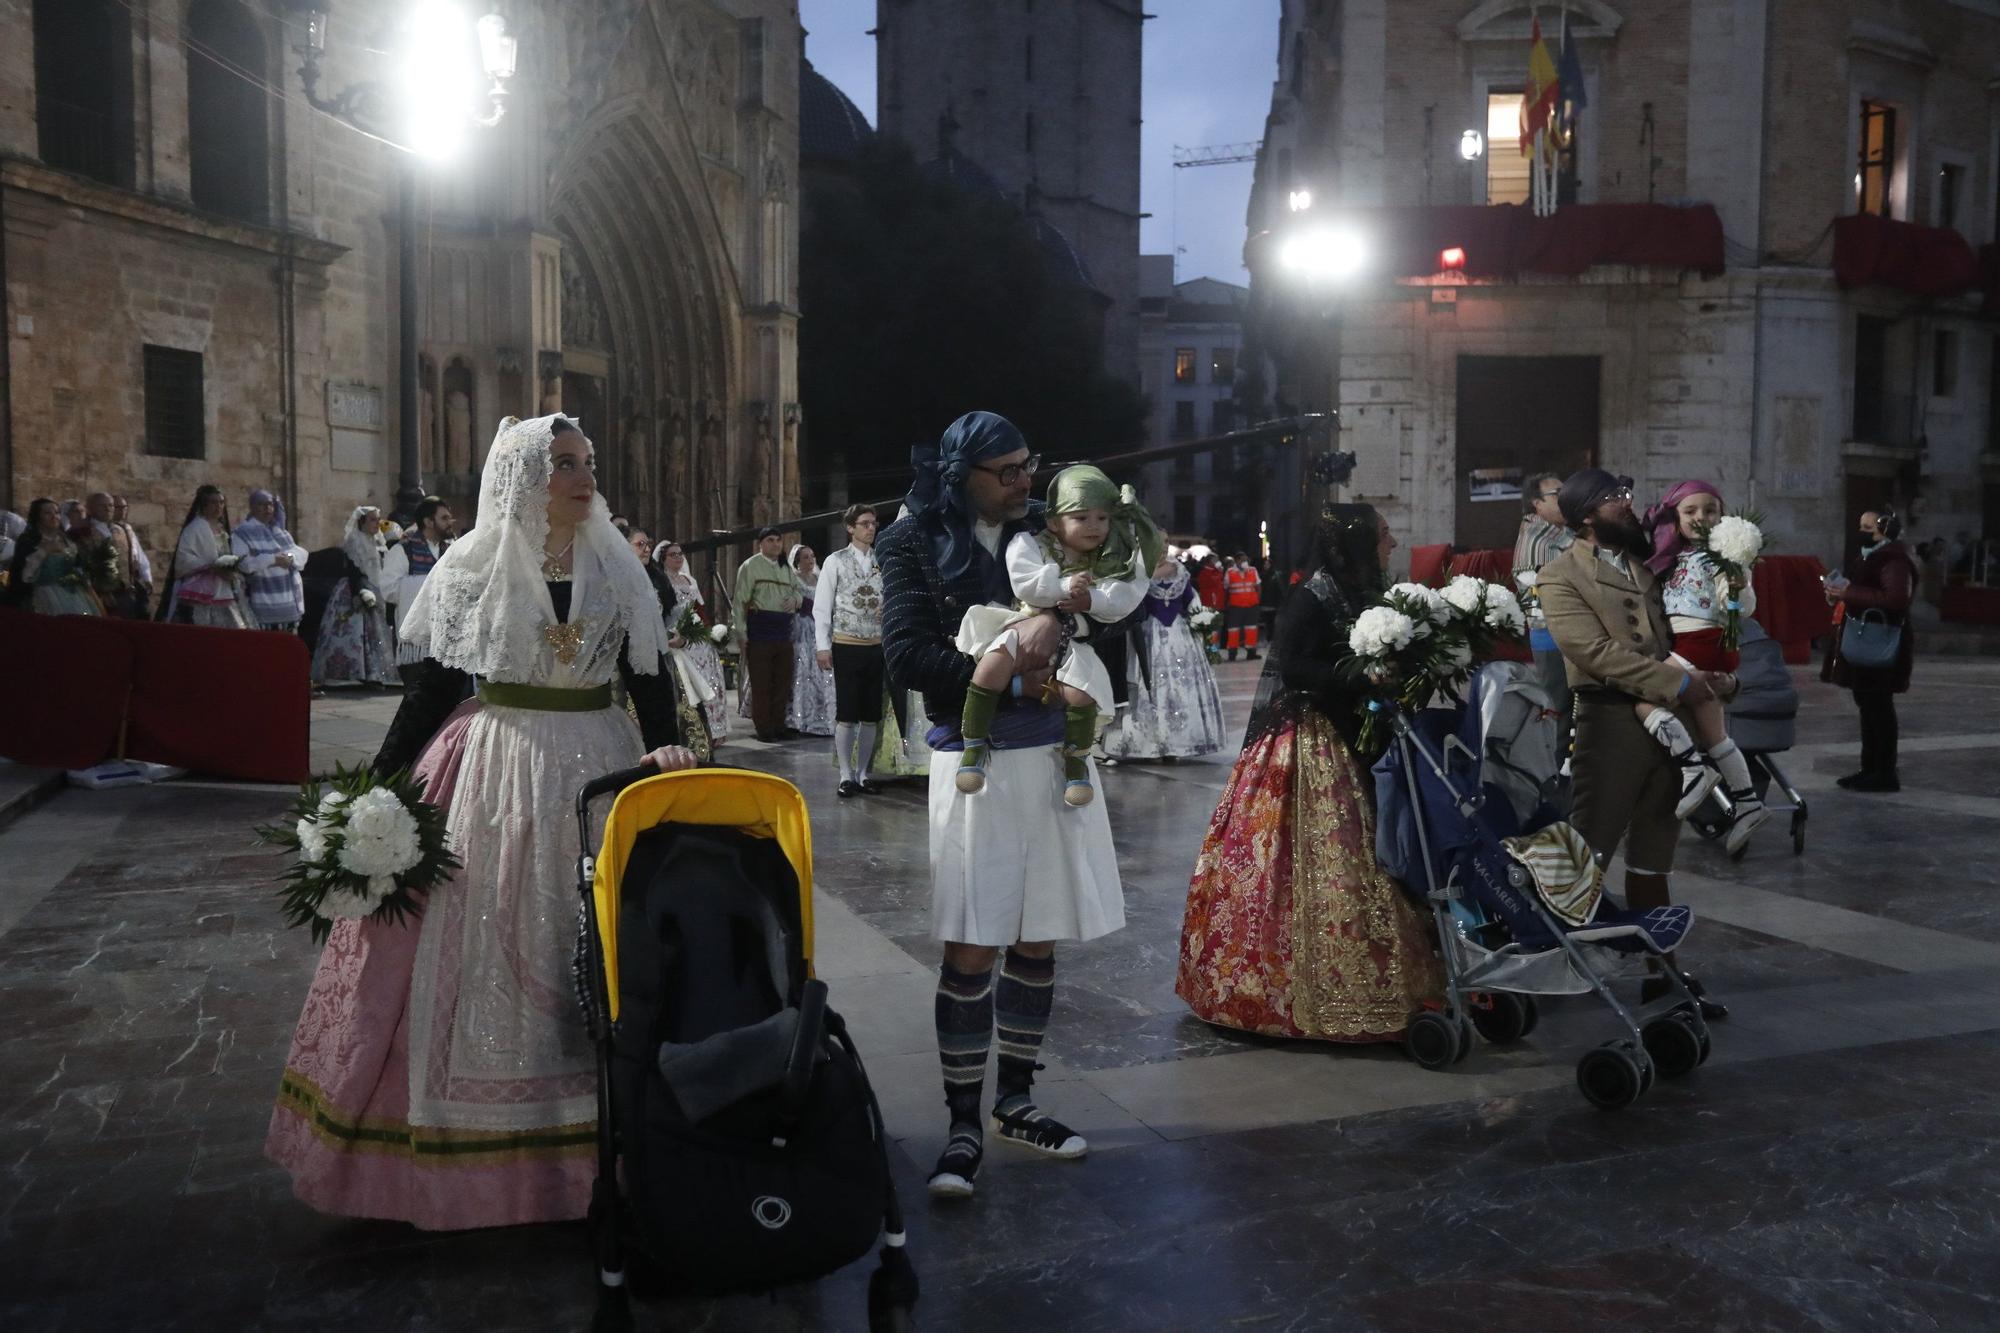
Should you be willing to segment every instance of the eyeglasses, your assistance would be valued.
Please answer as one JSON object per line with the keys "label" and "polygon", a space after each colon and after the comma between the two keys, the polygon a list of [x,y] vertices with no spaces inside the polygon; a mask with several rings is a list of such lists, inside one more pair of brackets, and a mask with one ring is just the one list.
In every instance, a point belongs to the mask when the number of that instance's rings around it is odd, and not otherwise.
{"label": "eyeglasses", "polygon": [[1538,491],[1536,499],[1544,501],[1554,501],[1558,499],[1560,494],[1559,490]]}
{"label": "eyeglasses", "polygon": [[1022,463],[1010,464],[997,468],[974,464],[973,469],[993,475],[1002,486],[1010,486],[1025,476],[1033,476],[1039,469],[1042,459],[1040,455],[1032,455]]}
{"label": "eyeglasses", "polygon": [[1613,503],[1622,502],[1629,505],[1633,501],[1634,493],[1632,487],[1626,486],[1607,492],[1600,503]]}

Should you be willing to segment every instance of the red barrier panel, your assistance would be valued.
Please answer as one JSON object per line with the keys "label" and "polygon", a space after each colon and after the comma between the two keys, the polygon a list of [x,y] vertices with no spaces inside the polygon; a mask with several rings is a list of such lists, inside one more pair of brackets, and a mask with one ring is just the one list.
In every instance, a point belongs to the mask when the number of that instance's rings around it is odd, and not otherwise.
{"label": "red barrier panel", "polygon": [[1410,581],[1434,587],[1442,586],[1446,576],[1445,572],[1451,557],[1451,548],[1447,543],[1412,547],[1410,553]]}
{"label": "red barrier panel", "polygon": [[96,617],[40,615],[18,610],[0,610],[0,757],[33,766],[66,769],[87,768],[115,754],[133,671],[133,649],[112,623]]}
{"label": "red barrier panel", "polygon": [[291,634],[114,620],[127,635],[135,653],[127,756],[214,775],[273,782],[303,782],[308,776],[310,717],[310,658],[301,639]]}
{"label": "red barrier panel", "polygon": [[48,616],[9,611],[0,616],[0,757],[44,767],[86,768],[117,756],[167,764],[210,775],[274,782],[303,782],[308,775],[310,658],[297,636],[78,616]]}

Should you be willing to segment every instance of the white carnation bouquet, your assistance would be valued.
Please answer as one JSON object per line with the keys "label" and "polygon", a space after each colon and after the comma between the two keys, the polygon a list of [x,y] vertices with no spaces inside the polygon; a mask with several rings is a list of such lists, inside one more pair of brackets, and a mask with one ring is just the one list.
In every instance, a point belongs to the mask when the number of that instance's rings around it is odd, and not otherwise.
{"label": "white carnation bouquet", "polygon": [[1197,635],[1204,635],[1213,631],[1221,621],[1220,612],[1199,602],[1188,615],[1188,623]]}
{"label": "white carnation bouquet", "polygon": [[284,821],[256,830],[263,841],[295,851],[297,859],[281,875],[282,908],[289,926],[309,925],[316,943],[324,941],[336,919],[365,917],[388,923],[421,915],[422,898],[461,864],[448,847],[443,811],[423,801],[419,787],[406,771],[379,781],[366,766],[338,769],[331,779],[316,779],[304,785]]}
{"label": "white carnation bouquet", "polygon": [[1695,558],[1708,566],[1720,582],[1726,585],[1725,618],[1722,647],[1732,651],[1741,645],[1741,606],[1739,594],[1751,581],[1753,568],[1763,552],[1764,536],[1758,523],[1748,516],[1733,515],[1721,517],[1711,524],[1696,525]]}
{"label": "white carnation bouquet", "polygon": [[1349,635],[1350,654],[1342,663],[1349,674],[1362,681],[1376,703],[1369,708],[1359,739],[1361,750],[1372,751],[1380,705],[1392,700],[1406,710],[1417,710],[1439,695],[1455,701],[1478,663],[1491,657],[1501,642],[1519,642],[1526,629],[1525,615],[1515,595],[1503,586],[1461,574],[1440,590],[1409,582],[1393,585],[1379,601],[1360,611]]}

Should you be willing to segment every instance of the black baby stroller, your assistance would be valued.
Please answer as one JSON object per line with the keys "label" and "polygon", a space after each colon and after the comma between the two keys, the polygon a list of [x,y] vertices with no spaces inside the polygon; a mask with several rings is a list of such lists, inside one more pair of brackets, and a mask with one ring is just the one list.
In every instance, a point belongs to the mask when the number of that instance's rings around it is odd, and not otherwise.
{"label": "black baby stroller", "polygon": [[[1448,984],[1444,1008],[1414,1015],[1406,1034],[1407,1054],[1426,1069],[1441,1069],[1467,1056],[1474,1028],[1495,1044],[1520,1040],[1537,1024],[1536,996],[1596,993],[1627,1033],[1586,1052],[1578,1062],[1578,1088],[1595,1106],[1617,1110],[1639,1098],[1659,1076],[1684,1076],[1708,1059],[1708,1027],[1678,969],[1661,966],[1670,991],[1654,1004],[1630,1008],[1619,1000],[1607,982],[1648,958],[1657,964],[1682,941],[1693,919],[1683,906],[1628,912],[1602,896],[1602,866],[1572,826],[1553,819],[1538,797],[1554,774],[1506,774],[1531,754],[1555,755],[1553,736],[1545,747],[1525,745],[1518,729],[1507,740],[1505,765],[1493,752],[1487,724],[1509,710],[1488,706],[1494,693],[1532,699],[1541,689],[1521,664],[1492,664],[1476,675],[1463,708],[1387,713],[1395,738],[1374,769],[1378,806],[1378,858],[1432,910]],[[1554,715],[1543,694],[1543,725],[1554,731]]]}
{"label": "black baby stroller", "polygon": [[[1804,850],[1808,809],[1805,800],[1773,757],[1794,745],[1799,696],[1783,658],[1783,649],[1753,618],[1743,620],[1737,674],[1740,690],[1728,707],[1727,730],[1744,754],[1759,798],[1776,814],[1790,810],[1790,832],[1795,856]],[[1698,833],[1711,840],[1724,837],[1735,815],[1719,786],[1687,820]],[[1770,790],[1774,786],[1785,795],[1785,803],[1778,803]],[[1739,858],[1747,851],[1747,843],[1734,854]]]}
{"label": "black baby stroller", "polygon": [[577,982],[597,1048],[599,1173],[590,1209],[601,1284],[600,1326],[630,1318],[623,1293],[628,1266],[637,1286],[676,1296],[713,1296],[761,1290],[822,1277],[865,1255],[881,1234],[886,1241],[868,1293],[872,1328],[902,1328],[917,1295],[878,1106],[857,1052],[821,981],[812,978],[812,849],[805,802],[793,785],[762,773],[710,769],[663,775],[639,767],[587,783],[576,800],[582,846],[590,847],[589,805],[597,797],[617,792],[597,857],[581,857]]}

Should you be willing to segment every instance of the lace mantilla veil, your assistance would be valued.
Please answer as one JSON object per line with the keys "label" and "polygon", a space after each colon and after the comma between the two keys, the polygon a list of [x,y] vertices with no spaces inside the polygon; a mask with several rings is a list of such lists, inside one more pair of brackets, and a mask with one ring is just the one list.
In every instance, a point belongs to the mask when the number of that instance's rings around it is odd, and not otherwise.
{"label": "lace mantilla veil", "polygon": [[[502,421],[483,468],[475,527],[441,556],[402,619],[400,638],[442,665],[500,682],[531,683],[547,646],[548,610],[541,563],[548,535],[547,488],[552,469],[551,446],[558,414],[523,421],[510,417]],[[627,635],[627,658],[634,672],[657,675],[666,646],[666,633],[655,593],[635,552],[613,526],[602,494],[593,497],[589,516],[577,527],[573,563],[579,575],[608,584],[615,597],[617,616]]]}
{"label": "lace mantilla veil", "polygon": [[341,548],[371,587],[379,587],[382,581],[382,559],[374,537],[361,531],[360,524],[364,516],[377,512],[372,506],[360,506],[353,510],[343,532]]}

